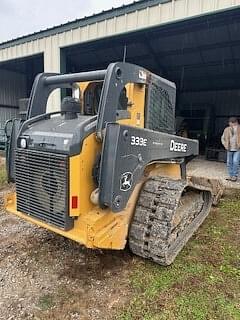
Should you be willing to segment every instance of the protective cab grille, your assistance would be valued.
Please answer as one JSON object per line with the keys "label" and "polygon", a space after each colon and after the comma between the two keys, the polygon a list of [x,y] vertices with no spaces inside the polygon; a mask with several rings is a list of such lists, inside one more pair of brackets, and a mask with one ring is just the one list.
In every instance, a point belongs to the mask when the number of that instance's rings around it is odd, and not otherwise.
{"label": "protective cab grille", "polygon": [[146,123],[146,127],[152,130],[157,131],[166,132],[170,132],[174,131],[175,115],[175,107],[171,98],[168,91],[163,88],[160,81],[154,80],[149,87],[148,98],[148,108],[146,118],[147,119]]}
{"label": "protective cab grille", "polygon": [[73,226],[73,220],[68,215],[68,156],[24,149],[18,149],[16,153],[16,181],[17,203],[17,210],[32,217],[65,230],[70,230]]}

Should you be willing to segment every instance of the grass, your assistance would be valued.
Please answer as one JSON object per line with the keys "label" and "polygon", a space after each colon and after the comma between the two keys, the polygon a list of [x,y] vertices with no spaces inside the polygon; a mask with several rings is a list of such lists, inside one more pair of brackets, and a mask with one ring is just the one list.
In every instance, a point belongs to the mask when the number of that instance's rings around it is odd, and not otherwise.
{"label": "grass", "polygon": [[55,305],[54,302],[54,297],[52,295],[48,294],[44,295],[39,298],[38,305],[39,309],[43,311],[51,309]]}
{"label": "grass", "polygon": [[7,182],[7,176],[6,171],[4,166],[0,166],[0,187],[6,184]]}
{"label": "grass", "polygon": [[236,195],[222,201],[218,208],[213,209],[209,217],[170,267],[161,267],[153,263],[142,260],[138,261],[131,275],[130,285],[131,293],[130,302],[120,313],[116,318],[119,320],[195,320],[204,320],[208,319],[225,320],[240,320],[240,253],[239,249],[240,245],[239,229],[240,213],[240,195]]}

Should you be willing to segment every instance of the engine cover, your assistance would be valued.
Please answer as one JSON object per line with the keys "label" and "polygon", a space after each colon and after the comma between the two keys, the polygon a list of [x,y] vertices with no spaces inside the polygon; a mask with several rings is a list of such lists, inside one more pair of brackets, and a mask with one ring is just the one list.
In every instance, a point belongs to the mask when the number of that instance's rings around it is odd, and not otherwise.
{"label": "engine cover", "polygon": [[25,123],[19,135],[17,144],[18,148],[42,151],[43,152],[49,152],[65,154],[71,156],[79,154],[81,152],[81,148],[84,138],[93,133],[96,127],[96,116],[83,116],[79,115],[76,119],[66,119],[64,115],[58,114],[47,118],[43,117],[29,124]]}

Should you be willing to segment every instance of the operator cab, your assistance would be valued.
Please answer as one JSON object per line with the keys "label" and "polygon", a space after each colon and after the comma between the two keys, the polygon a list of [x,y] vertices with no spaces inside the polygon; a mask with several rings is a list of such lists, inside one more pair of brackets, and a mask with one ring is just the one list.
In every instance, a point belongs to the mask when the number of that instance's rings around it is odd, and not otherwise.
{"label": "operator cab", "polygon": [[[43,73],[38,75],[34,82],[29,101],[26,120],[20,123],[17,130],[13,130],[12,139],[14,143],[10,144],[7,160],[9,167],[8,173],[9,181],[15,182],[15,150],[22,149],[64,154],[70,157],[80,154],[84,139],[94,132],[98,142],[103,142],[106,126],[111,123],[118,123],[122,125],[129,125],[133,127],[150,129],[154,131],[174,133],[175,111],[175,97],[176,89],[174,84],[153,74],[141,67],[125,63],[113,63],[105,70],[93,71],[66,75]],[[56,89],[64,89],[69,95],[62,100],[60,105],[54,107],[55,111],[49,113],[47,108],[49,98]]]}
{"label": "operator cab", "polygon": [[[101,95],[103,87],[103,83],[101,82],[91,82],[93,83],[89,83],[87,87],[84,91],[82,101],[83,99],[83,114],[86,115],[96,115],[98,114]],[[117,110],[127,110],[129,104],[129,100],[127,96],[127,91],[125,87],[124,87],[121,92],[119,97],[119,101]]]}

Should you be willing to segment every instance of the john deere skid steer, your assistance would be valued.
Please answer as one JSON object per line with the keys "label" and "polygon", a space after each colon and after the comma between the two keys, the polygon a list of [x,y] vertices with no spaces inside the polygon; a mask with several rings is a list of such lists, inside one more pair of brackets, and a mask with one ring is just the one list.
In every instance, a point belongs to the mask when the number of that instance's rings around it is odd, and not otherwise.
{"label": "john deere skid steer", "polygon": [[[113,63],[105,70],[62,75],[45,73],[38,75],[33,86],[26,118],[22,123],[10,147],[8,165],[9,181],[16,182],[16,192],[7,195],[5,202],[7,211],[15,214],[22,218],[80,243],[89,248],[124,249],[127,243],[134,254],[153,260],[162,265],[170,265],[178,253],[207,216],[213,201],[214,196],[211,184],[186,179],[186,163],[198,154],[198,141],[175,136],[175,101],[176,89],[174,84],[138,66],[125,63]],[[55,106],[58,111],[47,114],[47,104],[50,94],[60,87],[71,94],[62,100],[61,106]]]}

